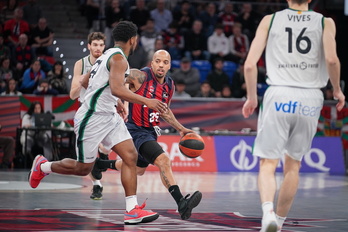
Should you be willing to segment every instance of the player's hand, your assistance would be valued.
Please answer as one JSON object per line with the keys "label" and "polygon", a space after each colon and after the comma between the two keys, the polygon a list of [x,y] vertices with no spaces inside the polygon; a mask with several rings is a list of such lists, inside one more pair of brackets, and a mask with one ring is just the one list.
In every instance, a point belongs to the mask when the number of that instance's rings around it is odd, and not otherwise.
{"label": "player's hand", "polygon": [[345,97],[341,90],[337,91],[335,91],[333,92],[333,96],[335,100],[338,100],[338,103],[336,105],[337,110],[340,111],[342,110],[345,105]]}
{"label": "player's hand", "polygon": [[258,104],[257,99],[257,98],[253,99],[247,99],[243,106],[243,109],[242,110],[244,118],[248,118],[249,116],[253,114],[254,111]]}
{"label": "player's hand", "polygon": [[161,113],[166,113],[168,111],[168,107],[167,104],[156,99],[148,99],[147,104],[146,103],[147,107],[148,107],[152,109]]}
{"label": "player's hand", "polygon": [[117,112],[126,123],[128,115],[128,110],[124,105],[120,99],[119,99],[117,103],[117,104],[116,108]]}
{"label": "player's hand", "polygon": [[184,130],[179,131],[180,136],[182,137],[187,134],[190,133],[197,133],[195,132],[194,131],[187,128],[182,129]]}

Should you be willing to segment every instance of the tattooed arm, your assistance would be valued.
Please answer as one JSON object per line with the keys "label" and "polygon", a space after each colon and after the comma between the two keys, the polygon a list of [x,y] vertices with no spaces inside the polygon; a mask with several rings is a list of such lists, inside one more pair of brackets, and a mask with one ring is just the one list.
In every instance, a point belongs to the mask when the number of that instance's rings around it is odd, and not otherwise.
{"label": "tattooed arm", "polygon": [[[193,131],[183,126],[176,118],[170,108],[168,108],[168,109],[166,113],[162,113],[160,114],[161,118],[165,121],[180,133],[180,136],[183,136],[188,133],[192,133]],[[169,105],[167,106],[169,107]]]}
{"label": "tattooed arm", "polygon": [[130,84],[129,85],[129,89],[134,92],[139,89],[145,80],[146,78],[146,74],[143,72],[137,69],[130,69],[130,73],[126,78],[126,83]]}

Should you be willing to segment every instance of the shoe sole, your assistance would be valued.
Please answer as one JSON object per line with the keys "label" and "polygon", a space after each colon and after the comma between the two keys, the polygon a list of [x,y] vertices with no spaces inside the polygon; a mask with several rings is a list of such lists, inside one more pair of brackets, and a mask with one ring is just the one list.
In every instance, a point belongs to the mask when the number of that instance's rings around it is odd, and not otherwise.
{"label": "shoe sole", "polygon": [[159,217],[159,214],[153,214],[155,215],[151,215],[140,218],[134,219],[130,219],[126,221],[124,221],[124,224],[129,225],[133,225],[141,223],[147,223],[151,222],[155,220]]}
{"label": "shoe sole", "polygon": [[187,209],[181,214],[181,218],[182,220],[186,220],[190,218],[193,208],[195,208],[200,202],[202,198],[202,193],[198,191],[195,191],[197,192],[193,193],[188,202]]}
{"label": "shoe sole", "polygon": [[269,227],[267,227],[265,232],[277,232],[278,228],[277,223],[273,221],[267,226]]}
{"label": "shoe sole", "polygon": [[95,200],[102,200],[102,197],[90,197],[90,199]]}
{"label": "shoe sole", "polygon": [[31,176],[35,168],[37,160],[39,159],[41,155],[37,155],[34,160],[32,166],[30,173],[29,171],[28,180],[29,184],[32,188],[36,188],[38,186],[34,187],[32,186],[30,182],[31,178]]}

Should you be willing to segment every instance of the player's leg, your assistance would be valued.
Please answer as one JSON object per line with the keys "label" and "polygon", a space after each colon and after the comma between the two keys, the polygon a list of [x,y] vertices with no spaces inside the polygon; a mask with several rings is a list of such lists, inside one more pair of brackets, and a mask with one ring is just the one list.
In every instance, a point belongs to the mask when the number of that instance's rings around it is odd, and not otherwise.
{"label": "player's leg", "polygon": [[100,180],[102,179],[102,172],[106,171],[107,169],[108,168],[99,169],[97,164],[98,160],[108,160],[108,155],[110,151],[111,150],[107,150],[102,144],[99,144],[98,153],[99,158],[97,157],[92,170],[90,174],[87,176],[89,176],[91,180],[93,185],[92,192],[90,198],[94,200],[98,200],[102,199],[102,194],[103,188],[102,184]]}
{"label": "player's leg", "polygon": [[284,171],[284,179],[280,188],[280,189],[277,202],[277,209],[278,223],[281,228],[283,226],[282,225],[291,207],[298,188],[299,178],[300,165],[300,161],[292,159],[292,158],[287,155],[285,156]]}
{"label": "player's leg", "polygon": [[168,190],[176,202],[178,206],[178,210],[183,220],[190,218],[192,210],[200,203],[202,197],[202,193],[198,191],[194,192],[191,197],[188,195],[184,198],[182,194],[180,188],[177,184],[172,171],[171,162],[169,158],[165,153],[160,145],[156,141],[152,140],[153,141],[148,141],[143,143],[140,147],[140,154],[146,158],[150,163],[152,163],[159,168],[161,180],[163,184]]}
{"label": "player's leg", "polygon": [[102,139],[106,137],[111,129],[106,122],[110,122],[110,117],[93,115],[85,120],[87,116],[82,116],[83,120],[75,120],[79,123],[75,123],[76,143],[76,150],[77,160],[66,158],[62,160],[50,162],[42,155],[37,155],[33,162],[32,168],[29,174],[29,182],[32,188],[36,188],[45,176],[52,172],[60,174],[84,176],[88,175],[92,170],[97,154],[98,146]]}
{"label": "player's leg", "polygon": [[137,156],[137,152],[131,139],[128,139],[114,146],[112,149],[114,151],[122,158],[121,175],[121,181],[125,191],[126,201],[126,212],[124,218],[125,224],[133,224],[150,222],[156,220],[159,216],[157,213],[143,210],[146,205],[145,202],[140,206],[138,205],[136,192],[137,184],[136,166]]}
{"label": "player's leg", "polygon": [[258,186],[262,207],[263,214],[262,221],[262,225],[261,232],[273,232],[277,231],[276,215],[275,215],[273,202],[274,202],[275,195],[277,186],[275,176],[275,171],[279,161],[279,159],[268,159],[262,158],[264,159],[260,159],[260,168],[258,178]]}

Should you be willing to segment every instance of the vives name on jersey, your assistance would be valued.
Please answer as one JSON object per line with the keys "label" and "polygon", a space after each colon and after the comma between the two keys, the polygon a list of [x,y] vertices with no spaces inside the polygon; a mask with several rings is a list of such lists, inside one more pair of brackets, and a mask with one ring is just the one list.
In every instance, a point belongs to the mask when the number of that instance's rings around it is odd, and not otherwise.
{"label": "vives name on jersey", "polygon": [[288,13],[287,17],[288,16],[289,21],[298,22],[306,21],[310,21],[311,19],[311,15],[289,15]]}

